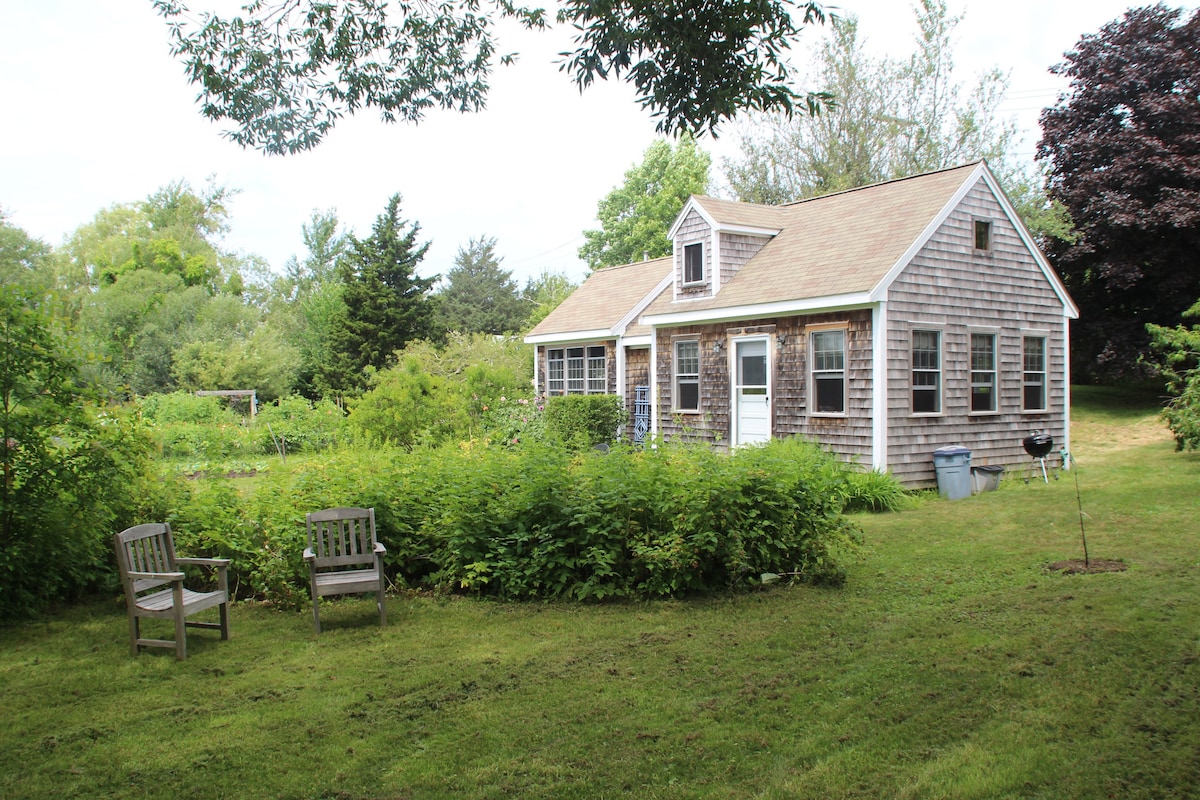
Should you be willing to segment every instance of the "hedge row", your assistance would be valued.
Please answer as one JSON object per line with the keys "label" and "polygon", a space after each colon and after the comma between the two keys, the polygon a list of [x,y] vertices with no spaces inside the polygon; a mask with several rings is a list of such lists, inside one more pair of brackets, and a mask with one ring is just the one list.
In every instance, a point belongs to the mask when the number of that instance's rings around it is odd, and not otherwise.
{"label": "hedge row", "polygon": [[854,531],[841,512],[856,490],[856,472],[809,444],[791,439],[724,455],[699,446],[576,452],[537,444],[518,447],[471,445],[407,452],[396,449],[333,452],[319,462],[258,476],[251,491],[240,491],[233,481],[218,478],[191,482],[172,520],[182,549],[233,558],[239,590],[291,606],[305,602],[308,578],[302,562],[305,511],[344,505],[375,507],[380,538],[388,548],[388,569],[396,583],[413,588],[462,591],[507,598],[644,598],[723,590],[757,583],[762,572],[787,573],[804,580],[837,583],[844,577],[836,556],[854,542]]}

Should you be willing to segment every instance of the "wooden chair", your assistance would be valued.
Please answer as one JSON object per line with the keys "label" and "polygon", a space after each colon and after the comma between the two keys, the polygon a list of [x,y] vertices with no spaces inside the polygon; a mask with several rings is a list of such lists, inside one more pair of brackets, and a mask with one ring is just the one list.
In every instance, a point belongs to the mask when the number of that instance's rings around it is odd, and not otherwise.
{"label": "wooden chair", "polygon": [[303,556],[309,567],[315,631],[320,634],[319,599],[322,596],[376,592],[381,625],[386,625],[384,559],[386,548],[377,541],[373,508],[352,508],[344,507],[312,512],[306,515],[308,544]]}
{"label": "wooden chair", "polygon": [[[114,541],[121,578],[126,597],[132,655],[138,655],[140,647],[174,647],[177,659],[186,659],[186,627],[220,629],[222,640],[229,640],[228,604],[229,600],[227,568],[231,560],[220,558],[177,558],[169,523],[150,523],[131,527],[115,535]],[[189,564],[215,568],[217,572],[217,591],[197,592],[184,587],[184,573],[180,568]],[[142,617],[174,619],[175,640],[149,639],[140,637],[140,621]],[[213,607],[219,607],[219,622],[186,621],[186,617]]]}

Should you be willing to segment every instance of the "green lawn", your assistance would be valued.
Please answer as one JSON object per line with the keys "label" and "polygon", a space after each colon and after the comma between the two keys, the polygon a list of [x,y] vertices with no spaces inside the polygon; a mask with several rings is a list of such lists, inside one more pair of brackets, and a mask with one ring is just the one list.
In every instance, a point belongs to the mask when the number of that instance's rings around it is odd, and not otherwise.
{"label": "green lawn", "polygon": [[[193,632],[186,663],[164,650],[129,657],[124,611],[114,598],[97,601],[0,634],[0,797],[451,798],[1180,798],[1200,796],[1200,454],[1179,454],[1150,405],[1105,391],[1078,390],[1073,428],[1078,471],[1046,484],[1006,476],[998,491],[951,503],[923,494],[910,511],[859,517],[865,538],[842,589],[779,586],[738,597],[625,605],[507,604],[458,599],[392,597],[387,629],[379,629],[370,600],[336,602],[322,615],[326,633],[313,635],[310,617],[241,602],[233,611],[233,640]],[[1082,556],[1077,477],[1091,557],[1126,561],[1127,572],[1085,575],[1050,573],[1046,563]]]}

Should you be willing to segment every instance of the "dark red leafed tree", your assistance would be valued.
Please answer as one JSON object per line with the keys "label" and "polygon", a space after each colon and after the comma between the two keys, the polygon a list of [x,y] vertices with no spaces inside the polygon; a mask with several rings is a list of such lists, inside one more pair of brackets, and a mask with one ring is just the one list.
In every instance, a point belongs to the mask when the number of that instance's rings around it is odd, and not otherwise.
{"label": "dark red leafed tree", "polygon": [[1081,309],[1081,319],[1073,324],[1072,343],[1076,379],[1111,379],[1129,375],[1148,345],[1145,323],[1175,325],[1200,296],[1200,10],[1184,20],[1180,11],[1160,5],[1130,11],[1095,34],[1086,35],[1052,72],[1070,77],[1071,89],[1041,115],[1042,136],[1036,157],[1049,163],[1049,196],[1062,202],[1072,215],[1078,236],[1074,242],[1052,241],[1049,255]]}

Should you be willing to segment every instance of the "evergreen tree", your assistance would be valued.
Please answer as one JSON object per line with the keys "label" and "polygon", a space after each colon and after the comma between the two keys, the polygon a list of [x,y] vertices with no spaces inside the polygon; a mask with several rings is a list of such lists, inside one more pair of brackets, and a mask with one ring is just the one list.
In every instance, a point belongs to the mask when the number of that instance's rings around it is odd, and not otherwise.
{"label": "evergreen tree", "polygon": [[427,252],[430,243],[418,244],[419,224],[400,219],[401,195],[394,194],[374,224],[371,236],[364,240],[352,239],[350,249],[342,263],[343,294],[346,310],[345,315],[334,321],[330,335],[330,360],[320,376],[325,386],[335,390],[360,390],[366,386],[366,368],[382,369],[408,341],[429,337],[432,332],[434,306],[428,294],[438,278],[419,278],[415,269]]}
{"label": "evergreen tree", "polygon": [[447,275],[447,285],[438,293],[439,327],[446,332],[498,334],[512,333],[519,330],[528,314],[530,303],[521,296],[510,272],[499,267],[501,259],[495,255],[496,240],[492,238],[470,239],[468,246],[460,248],[453,267]]}

